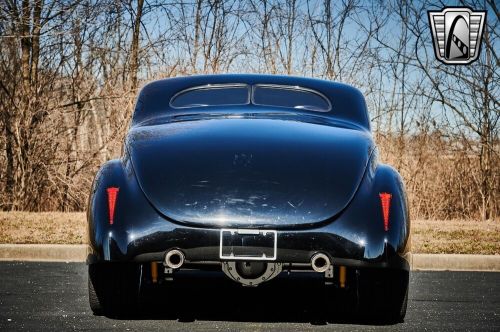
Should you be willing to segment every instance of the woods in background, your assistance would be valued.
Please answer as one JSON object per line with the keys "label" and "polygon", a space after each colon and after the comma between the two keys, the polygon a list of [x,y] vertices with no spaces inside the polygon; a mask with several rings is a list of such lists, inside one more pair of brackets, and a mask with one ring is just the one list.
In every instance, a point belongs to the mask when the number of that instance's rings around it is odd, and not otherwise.
{"label": "woods in background", "polygon": [[120,150],[130,119],[138,89],[149,80],[190,74],[239,72],[300,75],[344,82],[358,87],[366,96],[375,138],[379,146],[381,161],[394,165],[403,176],[408,190],[412,217],[446,219],[454,218],[498,219],[500,211],[499,84],[499,9],[495,1],[474,1],[465,3],[471,8],[488,10],[480,58],[469,66],[446,66],[435,59],[426,10],[440,10],[444,5],[427,1],[295,0],[194,0],[188,1],[124,0],[82,1],[0,0],[0,210],[76,211],[84,208],[95,172],[104,161],[120,156]]}

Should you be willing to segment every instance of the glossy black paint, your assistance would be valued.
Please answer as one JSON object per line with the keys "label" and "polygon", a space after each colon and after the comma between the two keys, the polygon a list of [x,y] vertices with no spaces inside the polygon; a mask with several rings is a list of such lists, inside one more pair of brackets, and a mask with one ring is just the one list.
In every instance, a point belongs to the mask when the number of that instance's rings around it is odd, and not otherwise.
{"label": "glossy black paint", "polygon": [[217,227],[223,226],[240,227],[285,227],[318,223],[330,218],[341,212],[352,198],[362,179],[373,145],[369,134],[363,131],[295,120],[291,121],[276,115],[271,118],[222,118],[218,116],[150,126],[132,128],[127,139],[127,146],[139,185],[152,205],[165,216],[184,224]]}
{"label": "glossy black paint", "polygon": [[[219,261],[220,228],[228,227],[270,229],[278,229],[278,246],[277,261],[289,263],[308,263],[313,254],[320,251],[329,255],[334,263],[356,266],[391,267],[408,270],[406,259],[410,226],[404,188],[400,176],[392,167],[378,163],[376,149],[370,134],[365,102],[358,90],[348,86],[324,81],[290,77],[251,75],[215,75],[164,80],[148,84],[140,94],[132,125],[126,139],[123,158],[104,164],[96,176],[89,202],[88,217],[90,252],[88,262],[111,261],[161,261],[169,248],[182,249],[188,261]],[[317,90],[331,99],[332,111],[325,113],[249,105],[234,107],[212,107],[175,110],[169,108],[169,98],[187,87],[225,82],[252,84],[291,84]],[[107,187],[120,187],[113,226],[108,223]],[[382,191],[392,193],[389,231],[384,230],[382,212],[379,195]]]}

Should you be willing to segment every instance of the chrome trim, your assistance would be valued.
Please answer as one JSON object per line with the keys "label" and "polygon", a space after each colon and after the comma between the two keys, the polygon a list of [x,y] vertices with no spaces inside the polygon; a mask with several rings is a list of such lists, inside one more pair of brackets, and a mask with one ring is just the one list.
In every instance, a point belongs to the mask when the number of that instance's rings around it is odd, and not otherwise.
{"label": "chrome trim", "polygon": [[[183,252],[177,249],[173,249],[173,250],[168,251],[165,257],[165,265],[168,267],[172,269],[176,269],[181,267],[184,263],[185,259]],[[171,260],[172,256],[174,256],[174,255],[179,257],[179,262],[174,264]]]}
{"label": "chrome trim", "polygon": [[[221,229],[220,232],[219,258],[222,260],[243,260],[247,261],[249,260],[268,261],[272,261],[276,260],[277,256],[277,230],[269,230],[247,229]],[[264,236],[268,233],[274,234],[274,255],[271,257],[266,257],[264,253],[262,257],[246,256],[234,256],[233,254],[225,256],[222,251],[223,245],[223,232],[231,232],[231,234],[237,233],[242,234],[258,234],[262,233]]]}
{"label": "chrome trim", "polygon": [[[311,265],[314,271],[322,273],[327,271],[330,268],[331,264],[329,257],[326,254],[322,253],[316,253],[311,259]],[[325,263],[325,264],[321,266],[317,266],[316,263],[318,259],[323,259]]]}

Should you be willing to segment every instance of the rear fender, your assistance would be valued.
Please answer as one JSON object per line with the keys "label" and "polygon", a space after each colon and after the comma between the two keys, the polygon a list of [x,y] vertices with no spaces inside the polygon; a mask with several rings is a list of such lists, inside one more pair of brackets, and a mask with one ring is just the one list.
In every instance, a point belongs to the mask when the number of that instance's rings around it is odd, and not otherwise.
{"label": "rear fender", "polygon": [[[410,224],[405,191],[401,177],[395,169],[387,165],[378,163],[376,153],[371,159],[360,185],[354,197],[346,208],[337,219],[325,226],[325,232],[336,234],[345,240],[343,252],[334,253],[334,256],[341,258],[353,258],[364,261],[385,263],[389,264],[402,256],[408,263]],[[387,232],[384,228],[384,223],[380,193],[391,193],[389,216],[389,227]],[[405,269],[410,268],[407,263]]]}
{"label": "rear fender", "polygon": [[[410,223],[406,195],[403,182],[401,177],[395,169],[388,165],[376,163],[376,156],[368,168],[363,181],[356,195],[341,220],[349,220],[350,226],[354,227],[353,223],[357,224],[356,230],[359,237],[359,241],[365,248],[365,258],[371,259],[380,258],[384,255],[389,256],[395,253],[405,256],[409,250]],[[387,193],[391,194],[389,213],[389,227],[387,231],[384,228],[384,220],[380,194]]]}
{"label": "rear fender", "polygon": [[[164,231],[166,224],[145,197],[136,180],[134,172],[129,158],[126,157],[109,161],[102,166],[96,175],[89,199],[89,208],[87,212],[88,230],[88,252],[87,263],[91,264],[95,262],[121,260],[127,252],[127,246],[133,244],[135,239],[140,237],[141,231],[146,229],[150,231],[154,224],[158,223]],[[110,224],[108,204],[108,195],[107,189],[111,187],[119,188],[115,206],[113,224]]]}
{"label": "rear fender", "polygon": [[383,225],[383,218],[382,207],[380,199],[380,193],[389,193],[392,195],[390,203],[389,218],[389,229],[387,232],[387,242],[389,246],[388,250],[393,250],[400,254],[405,254],[409,251],[410,225],[409,213],[406,192],[404,186],[403,180],[399,173],[392,167],[388,165],[381,164],[377,168],[374,179],[373,188],[374,193],[379,197],[379,205],[378,209],[380,215],[379,220]]}

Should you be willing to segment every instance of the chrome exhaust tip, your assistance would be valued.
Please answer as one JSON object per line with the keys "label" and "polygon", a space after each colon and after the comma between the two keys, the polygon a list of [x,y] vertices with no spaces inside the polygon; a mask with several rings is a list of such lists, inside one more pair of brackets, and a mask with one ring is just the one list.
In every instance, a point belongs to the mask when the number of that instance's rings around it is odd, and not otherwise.
{"label": "chrome exhaust tip", "polygon": [[165,265],[170,268],[175,269],[179,268],[183,265],[185,258],[185,257],[181,250],[175,249],[168,251],[165,257]]}
{"label": "chrome exhaust tip", "polygon": [[331,264],[329,257],[325,254],[321,253],[316,253],[311,259],[311,265],[313,270],[321,273],[326,272],[329,268]]}

